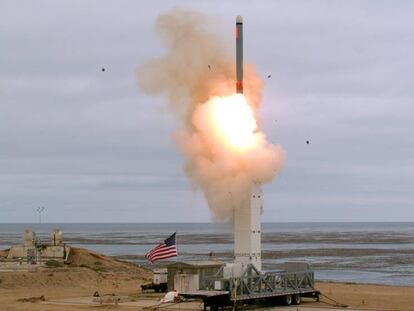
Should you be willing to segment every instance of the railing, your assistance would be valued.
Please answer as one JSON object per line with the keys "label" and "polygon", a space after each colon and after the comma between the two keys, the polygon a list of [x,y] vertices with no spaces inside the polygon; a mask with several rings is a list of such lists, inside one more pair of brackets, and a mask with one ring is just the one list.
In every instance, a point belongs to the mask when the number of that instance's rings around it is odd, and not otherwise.
{"label": "railing", "polygon": [[236,299],[232,297],[262,296],[271,295],[284,292],[308,290],[313,288],[314,284],[314,272],[310,270],[294,272],[278,271],[272,271],[264,273],[260,273],[253,265],[249,265],[241,275],[240,277],[224,278],[223,275],[223,266],[213,277],[207,277],[203,280],[201,289],[210,290],[217,289],[216,286],[218,281],[221,289],[222,290],[230,291],[232,299]]}

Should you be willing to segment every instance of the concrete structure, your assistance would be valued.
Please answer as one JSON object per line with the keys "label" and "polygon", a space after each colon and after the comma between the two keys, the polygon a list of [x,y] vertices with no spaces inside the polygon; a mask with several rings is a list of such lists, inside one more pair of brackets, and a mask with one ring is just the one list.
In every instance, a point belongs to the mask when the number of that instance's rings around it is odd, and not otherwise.
{"label": "concrete structure", "polygon": [[36,239],[36,233],[28,229],[26,229],[23,234],[24,246],[29,247],[33,247],[35,243]]}
{"label": "concrete structure", "polygon": [[55,246],[59,246],[63,245],[63,233],[62,231],[58,229],[53,229],[51,233],[51,245]]}
{"label": "concrete structure", "polygon": [[8,254],[7,259],[15,259],[24,260],[30,263],[39,263],[43,261],[51,260],[64,261],[66,260],[70,251],[70,247],[66,246],[63,242],[63,234],[60,230],[56,229],[51,232],[51,242],[43,242],[36,238],[36,233],[30,230],[26,229],[23,235],[23,245],[12,246]]}
{"label": "concrete structure", "polygon": [[153,284],[156,284],[167,283],[168,277],[168,270],[165,268],[157,268],[153,270]]}
{"label": "concrete structure", "polygon": [[174,279],[174,289],[179,293],[181,293],[195,291],[199,290],[200,286],[200,279],[198,274],[175,274]]}
{"label": "concrete structure", "polygon": [[[187,261],[185,262],[177,262],[167,265],[168,273],[168,290],[170,291],[177,288],[176,287],[175,281],[177,281],[177,286],[184,288],[189,286],[201,288],[203,284],[200,283],[207,277],[214,276],[220,269],[224,263],[219,261]],[[198,286],[193,285],[196,282],[198,282]],[[176,278],[177,274],[179,276]]]}
{"label": "concrete structure", "polygon": [[[262,270],[261,257],[261,217],[263,202],[261,186],[260,184],[253,184],[250,191],[242,204],[234,208],[234,250],[235,264],[234,268],[241,272],[243,270],[250,264],[253,264],[258,271]],[[237,264],[241,265],[241,267],[237,269]],[[234,271],[235,275],[238,275],[237,271]]]}

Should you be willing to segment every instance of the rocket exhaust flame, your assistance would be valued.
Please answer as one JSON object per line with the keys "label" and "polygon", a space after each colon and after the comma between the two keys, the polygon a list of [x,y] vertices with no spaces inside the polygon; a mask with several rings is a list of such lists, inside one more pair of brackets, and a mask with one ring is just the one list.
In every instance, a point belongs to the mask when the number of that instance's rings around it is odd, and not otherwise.
{"label": "rocket exhaust flame", "polygon": [[[250,190],[252,183],[266,183],[271,181],[281,166],[284,158],[284,150],[279,146],[270,144],[260,129],[260,125],[257,119],[257,113],[261,103],[262,82],[251,64],[242,65],[242,54],[237,54],[236,78],[234,74],[234,59],[230,55],[220,36],[212,32],[206,16],[196,12],[181,10],[173,10],[157,18],[156,29],[165,43],[167,50],[165,55],[148,61],[138,69],[138,83],[142,90],[149,94],[161,94],[166,96],[170,107],[180,122],[180,127],[176,134],[176,140],[181,151],[185,158],[185,172],[192,182],[203,191],[215,221],[227,221],[233,219],[233,208],[247,199],[246,195]],[[242,28],[238,28],[238,38],[242,39]],[[236,95],[233,88],[236,79],[238,87]]]}
{"label": "rocket exhaust flame", "polygon": [[255,143],[255,134],[254,132],[257,128],[257,124],[250,106],[248,105],[244,96],[238,94],[233,96],[223,97],[213,97],[208,103],[210,110],[208,112],[210,120],[209,121],[213,126],[213,130],[217,136],[218,141],[225,143],[227,147],[233,151],[238,151],[243,152],[248,148],[252,148]]}

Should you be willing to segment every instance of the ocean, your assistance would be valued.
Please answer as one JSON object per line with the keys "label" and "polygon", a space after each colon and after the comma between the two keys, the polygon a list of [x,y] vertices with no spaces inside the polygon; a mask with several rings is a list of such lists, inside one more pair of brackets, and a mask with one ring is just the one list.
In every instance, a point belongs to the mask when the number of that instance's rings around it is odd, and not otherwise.
{"label": "ocean", "polygon": [[[309,262],[314,270],[316,279],[343,282],[350,282],[414,286],[414,223],[364,223],[262,223],[262,246],[263,270],[270,270],[276,268],[278,264],[288,261]],[[0,227],[0,250],[22,242],[22,232],[27,228],[35,231],[42,240],[48,240],[50,231],[58,227],[64,234],[64,241],[70,245],[86,248],[133,262],[148,266],[144,254],[174,232],[177,232],[177,245],[180,256],[174,260],[205,260],[210,259],[232,261],[233,247],[232,230],[230,226],[210,223],[51,223],[40,224],[3,223]],[[155,266],[160,266],[168,262],[163,261]]]}

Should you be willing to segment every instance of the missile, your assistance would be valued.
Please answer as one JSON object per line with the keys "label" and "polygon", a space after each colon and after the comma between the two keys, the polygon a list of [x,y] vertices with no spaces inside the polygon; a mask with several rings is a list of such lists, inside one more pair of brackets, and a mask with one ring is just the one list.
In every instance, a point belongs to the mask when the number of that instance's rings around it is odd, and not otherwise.
{"label": "missile", "polygon": [[242,94],[243,92],[243,20],[241,16],[240,15],[236,17],[236,80],[237,78],[236,85],[236,92]]}

